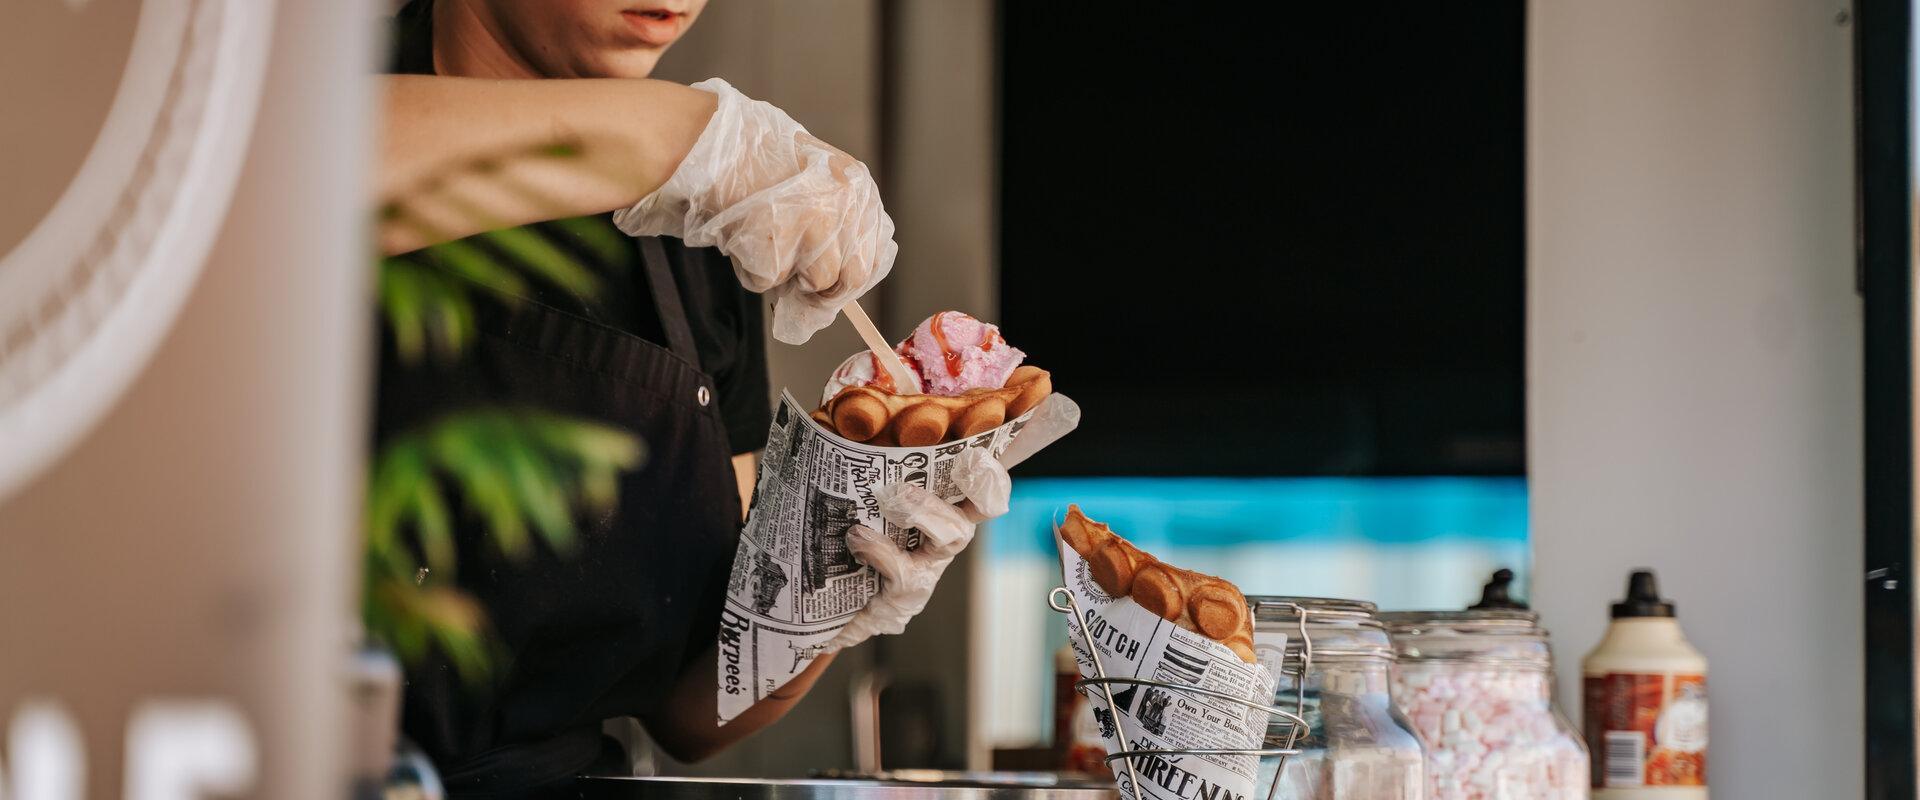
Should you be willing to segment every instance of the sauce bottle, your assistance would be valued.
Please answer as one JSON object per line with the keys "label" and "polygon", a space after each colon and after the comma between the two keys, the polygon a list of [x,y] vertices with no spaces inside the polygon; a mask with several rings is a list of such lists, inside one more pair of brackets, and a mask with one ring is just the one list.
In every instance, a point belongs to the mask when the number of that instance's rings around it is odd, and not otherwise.
{"label": "sauce bottle", "polygon": [[1091,703],[1075,686],[1081,675],[1071,645],[1063,645],[1055,654],[1054,756],[1056,769],[1065,772],[1085,773],[1103,778],[1109,774],[1104,758],[1106,753]]}
{"label": "sauce bottle", "polygon": [[1652,570],[1637,570],[1629,579],[1626,599],[1612,605],[1612,620],[1603,639],[1583,660],[1584,689],[1582,722],[1592,760],[1593,800],[1707,800],[1706,769],[1708,726],[1705,659],[1686,639],[1675,618],[1674,603],[1660,598]]}

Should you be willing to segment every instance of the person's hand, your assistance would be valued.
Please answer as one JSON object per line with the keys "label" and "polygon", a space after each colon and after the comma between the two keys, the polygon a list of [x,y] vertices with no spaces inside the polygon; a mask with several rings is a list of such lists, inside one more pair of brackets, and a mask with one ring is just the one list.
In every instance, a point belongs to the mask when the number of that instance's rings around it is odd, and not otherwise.
{"label": "person's hand", "polygon": [[691,246],[714,246],[732,258],[737,276],[745,288],[774,297],[773,335],[781,341],[798,345],[829,324],[842,306],[860,296],[888,274],[897,253],[893,223],[882,206],[877,187],[864,164],[813,136],[779,108],[745,96],[717,77],[693,85],[718,96],[717,108],[693,147],[665,184],[634,206],[614,215],[615,224],[631,236],[666,235],[678,237]]}
{"label": "person's hand", "polygon": [[882,588],[869,602],[822,650],[833,653],[877,635],[900,634],[909,620],[923,610],[946,567],[971,540],[977,523],[1007,513],[1011,482],[1005,467],[983,449],[971,448],[956,457],[952,477],[967,499],[959,506],[951,505],[925,489],[907,483],[885,486],[876,491],[881,515],[892,525],[920,531],[919,547],[909,552],[883,534],[857,524],[847,532],[847,542],[854,555],[878,574]]}

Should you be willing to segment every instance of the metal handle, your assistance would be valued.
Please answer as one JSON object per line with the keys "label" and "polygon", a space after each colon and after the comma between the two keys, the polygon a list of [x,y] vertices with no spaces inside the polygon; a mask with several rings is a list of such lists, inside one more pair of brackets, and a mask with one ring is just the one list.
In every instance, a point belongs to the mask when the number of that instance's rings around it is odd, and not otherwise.
{"label": "metal handle", "polygon": [[[1098,687],[1105,696],[1117,735],[1122,743],[1128,740],[1111,686],[1115,684],[1155,687],[1186,694],[1211,697],[1235,703],[1280,717],[1288,722],[1289,732],[1286,746],[1281,748],[1235,749],[1186,748],[1121,750],[1107,755],[1104,760],[1110,764],[1117,759],[1124,759],[1134,800],[1145,800],[1134,761],[1135,757],[1151,755],[1203,755],[1278,756],[1280,760],[1266,800],[1274,800],[1287,757],[1300,753],[1296,746],[1311,728],[1304,717],[1305,692],[1299,692],[1295,712],[1197,686],[1134,678],[1107,676],[1099,653],[1082,627],[1081,638],[1093,663],[1095,676],[1075,682],[1076,688]],[[1057,612],[1067,615],[1075,627],[1083,625],[1077,603],[1067,587],[1055,587],[1049,595],[1048,606]],[[1312,660],[1312,645],[1305,621],[1307,610],[1289,602],[1299,615],[1299,636],[1303,647],[1298,685],[1304,688],[1305,677]]]}

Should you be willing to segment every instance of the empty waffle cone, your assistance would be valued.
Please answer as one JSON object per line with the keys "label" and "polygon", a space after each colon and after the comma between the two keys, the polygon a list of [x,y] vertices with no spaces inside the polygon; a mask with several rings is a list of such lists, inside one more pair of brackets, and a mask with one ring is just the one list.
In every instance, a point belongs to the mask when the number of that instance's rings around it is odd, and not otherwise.
{"label": "empty waffle cone", "polygon": [[995,389],[977,389],[958,396],[903,395],[868,387],[847,387],[811,416],[848,440],[887,446],[921,447],[971,436],[997,427],[1033,408],[1052,391],[1049,372],[1027,364],[1014,370],[1005,386]]}
{"label": "empty waffle cone", "polygon": [[1129,597],[1145,609],[1188,630],[1223,643],[1248,663],[1255,663],[1251,612],[1240,589],[1223,579],[1167,565],[1131,544],[1104,524],[1088,519],[1076,505],[1070,505],[1065,521],[1058,527],[1062,540],[1089,562],[1090,575],[1110,597]]}

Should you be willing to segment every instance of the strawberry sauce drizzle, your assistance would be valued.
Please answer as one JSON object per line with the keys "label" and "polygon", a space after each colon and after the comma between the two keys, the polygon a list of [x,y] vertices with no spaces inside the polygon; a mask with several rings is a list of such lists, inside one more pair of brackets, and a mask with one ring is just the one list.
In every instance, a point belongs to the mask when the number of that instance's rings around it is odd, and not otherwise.
{"label": "strawberry sauce drizzle", "polygon": [[[944,316],[950,312],[942,311],[935,314],[929,325],[933,338],[941,350],[948,374],[957,379],[962,373],[964,365],[960,353],[951,347],[945,335],[942,324]],[[979,348],[983,351],[991,351],[1000,334],[988,327]]]}
{"label": "strawberry sauce drizzle", "polygon": [[877,354],[870,353],[874,377],[869,382],[868,386],[890,393],[898,393],[892,374],[884,369]]}

